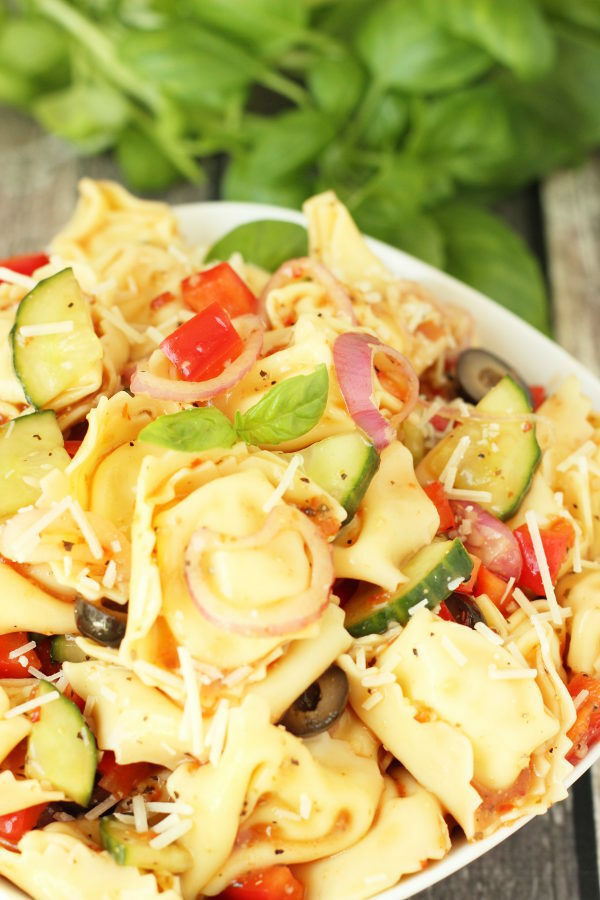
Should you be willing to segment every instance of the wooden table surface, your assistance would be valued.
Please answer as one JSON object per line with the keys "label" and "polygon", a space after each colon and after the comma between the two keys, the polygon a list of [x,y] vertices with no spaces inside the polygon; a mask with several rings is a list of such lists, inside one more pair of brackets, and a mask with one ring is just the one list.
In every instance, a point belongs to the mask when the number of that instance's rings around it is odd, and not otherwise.
{"label": "wooden table surface", "polygon": [[[500,211],[519,229],[541,259],[551,284],[555,339],[600,376],[600,158],[575,171],[555,173],[539,190],[531,190],[502,205]],[[537,818],[485,856],[419,896],[428,900],[600,900],[596,835],[600,835],[600,766],[598,771],[584,777],[577,784],[566,801],[553,807],[548,814]],[[0,257],[42,248],[69,216],[76,199],[77,180],[83,175],[98,178],[118,178],[113,162],[106,158],[77,159],[69,147],[56,138],[45,135],[35,125],[12,111],[0,109]],[[163,195],[170,204],[215,198],[214,190],[209,183],[201,187],[181,185]]]}

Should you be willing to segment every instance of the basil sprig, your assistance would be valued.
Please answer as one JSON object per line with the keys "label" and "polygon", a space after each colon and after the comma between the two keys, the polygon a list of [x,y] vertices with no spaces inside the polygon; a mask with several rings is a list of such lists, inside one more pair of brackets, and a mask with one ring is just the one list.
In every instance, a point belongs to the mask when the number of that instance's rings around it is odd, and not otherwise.
{"label": "basil sprig", "polygon": [[174,414],[161,416],[142,430],[138,440],[189,453],[218,447],[228,448],[240,440],[253,445],[269,444],[274,445],[298,438],[310,431],[320,420],[326,407],[329,383],[327,367],[321,363],[312,374],[294,376],[283,381],[269,390],[261,399],[244,413],[237,412],[233,426],[225,415],[214,407],[193,408]]}

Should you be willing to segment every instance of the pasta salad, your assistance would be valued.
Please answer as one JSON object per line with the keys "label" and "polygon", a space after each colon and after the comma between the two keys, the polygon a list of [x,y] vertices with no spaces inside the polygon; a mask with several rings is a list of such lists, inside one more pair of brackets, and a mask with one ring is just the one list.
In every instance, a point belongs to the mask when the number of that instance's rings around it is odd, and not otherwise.
{"label": "pasta salad", "polygon": [[167,205],[136,199],[115,183],[83,180],[74,216],[43,253],[0,261],[0,874],[35,898],[222,898],[226,900],[366,900],[446,855],[460,834],[472,842],[566,797],[565,777],[600,734],[600,419],[573,376],[550,395],[478,343],[470,315],[389,272],[370,250],[344,206],[330,191],[305,203],[307,228],[268,221],[242,226],[210,248],[188,245]]}

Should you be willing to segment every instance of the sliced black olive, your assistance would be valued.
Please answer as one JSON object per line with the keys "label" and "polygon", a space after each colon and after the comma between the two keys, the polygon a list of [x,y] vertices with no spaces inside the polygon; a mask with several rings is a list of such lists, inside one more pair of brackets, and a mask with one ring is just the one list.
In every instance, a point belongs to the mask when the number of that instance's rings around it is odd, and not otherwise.
{"label": "sliced black olive", "polygon": [[485,350],[478,348],[472,348],[462,352],[458,358],[456,374],[461,394],[470,402],[477,403],[507,374],[523,389],[531,405],[531,396],[528,386],[514,368],[495,355]]}
{"label": "sliced black olive", "polygon": [[109,647],[119,647],[125,633],[126,617],[123,612],[107,609],[104,605],[86,601],[78,596],[75,603],[75,622],[80,633],[87,638]]}
{"label": "sliced black olive", "polygon": [[339,667],[332,665],[312,684],[302,693],[283,715],[279,723],[296,736],[304,737],[317,734],[326,730],[337,720],[344,710],[347,702],[349,690],[348,681],[345,674]]}
{"label": "sliced black olive", "polygon": [[486,624],[485,618],[474,600],[459,593],[454,593],[445,600],[446,607],[455,621],[459,624],[472,628],[479,622]]}

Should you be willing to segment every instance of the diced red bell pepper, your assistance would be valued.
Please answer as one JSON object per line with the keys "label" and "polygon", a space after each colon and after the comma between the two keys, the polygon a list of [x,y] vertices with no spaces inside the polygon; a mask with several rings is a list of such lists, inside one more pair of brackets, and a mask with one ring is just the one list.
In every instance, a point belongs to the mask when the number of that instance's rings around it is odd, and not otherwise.
{"label": "diced red bell pepper", "polygon": [[32,666],[39,670],[40,664],[40,660],[36,650],[30,650],[21,655],[26,657],[28,665],[24,666],[19,662],[19,656],[10,658],[10,653],[25,645],[30,642],[29,638],[26,632],[13,632],[4,635],[0,635],[0,678],[31,678],[28,667]]}
{"label": "diced red bell pepper", "polygon": [[540,385],[530,385],[529,388],[532,400],[532,408],[534,412],[539,408],[546,398],[546,390],[544,386]]}
{"label": "diced red bell pepper", "polygon": [[19,811],[0,816],[0,842],[6,842],[12,845],[17,845],[23,835],[34,828],[39,820],[41,815],[48,804],[40,804],[28,807]]}
{"label": "diced red bell pepper", "polygon": [[159,309],[168,304],[172,302],[176,299],[174,294],[170,291],[166,291],[154,297],[150,303],[151,309],[155,310]]}
{"label": "diced red bell pepper", "polygon": [[[568,551],[572,547],[575,535],[573,527],[569,521],[563,518],[557,518],[549,527],[540,530],[541,539],[548,565],[551,581],[555,584],[560,569]],[[518,583],[519,588],[531,590],[536,596],[545,596],[545,590],[543,585],[538,563],[528,526],[524,525],[514,529],[513,533],[519,544],[523,561],[522,571]]]}
{"label": "diced red bell pepper", "polygon": [[244,346],[226,311],[217,303],[212,303],[191,319],[182,325],[161,343],[160,348],[177,369],[182,378],[189,381],[201,381],[216,377],[224,370],[227,364],[239,356]]}
{"label": "diced red bell pepper", "polygon": [[458,586],[455,590],[459,593],[468,594],[468,595],[473,593],[476,583],[479,570],[481,566],[481,560],[477,557],[470,553],[469,556],[473,564],[473,567],[469,579]]}
{"label": "diced red bell pepper", "polygon": [[183,300],[191,309],[200,312],[209,305],[215,302],[219,303],[232,318],[249,313],[255,313],[257,306],[257,299],[245,283],[228,263],[224,262],[216,265],[209,269],[193,274],[181,282]]}
{"label": "diced red bell pepper", "polygon": [[[39,268],[49,263],[49,257],[43,253],[34,253],[30,254],[18,255],[0,260],[0,266],[21,274],[29,276]],[[1,284],[3,279],[0,279]]]}
{"label": "diced red bell pepper", "polygon": [[454,618],[448,609],[445,602],[442,602],[438,611],[439,616],[444,620],[454,622]]}
{"label": "diced red bell pepper", "polygon": [[72,459],[79,449],[81,445],[82,441],[72,440],[64,440],[64,447],[67,452]]}
{"label": "diced red bell pepper", "polygon": [[264,870],[250,873],[242,878],[237,879],[218,896],[217,900],[303,900],[305,891],[303,885],[295,877],[287,866],[274,866]]}
{"label": "diced red bell pepper", "polygon": [[578,706],[576,720],[567,734],[573,745],[566,757],[570,762],[575,763],[584,757],[591,746],[600,739],[600,680],[579,672],[570,681],[567,686],[572,699],[578,698],[582,691],[588,691],[587,695]]}
{"label": "diced red bell pepper", "polygon": [[102,788],[120,799],[131,795],[137,785],[157,772],[158,767],[150,763],[141,762],[121,765],[117,763],[113,751],[105,750],[98,766],[98,771],[101,775],[99,784]]}
{"label": "diced red bell pepper", "polygon": [[509,612],[507,608],[512,601],[512,592],[507,592],[508,583],[483,565],[481,565],[478,572],[474,593],[476,597],[482,594],[486,594],[492,602],[505,616]]}
{"label": "diced red bell pepper", "polygon": [[424,486],[424,491],[436,507],[440,520],[437,533],[439,534],[447,531],[455,527],[455,521],[451,506],[445,492],[443,485],[438,481],[434,481]]}

